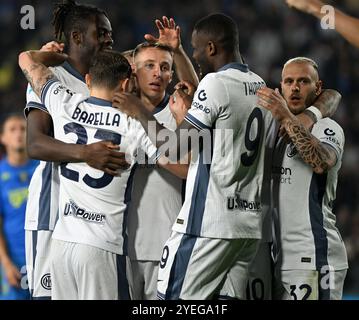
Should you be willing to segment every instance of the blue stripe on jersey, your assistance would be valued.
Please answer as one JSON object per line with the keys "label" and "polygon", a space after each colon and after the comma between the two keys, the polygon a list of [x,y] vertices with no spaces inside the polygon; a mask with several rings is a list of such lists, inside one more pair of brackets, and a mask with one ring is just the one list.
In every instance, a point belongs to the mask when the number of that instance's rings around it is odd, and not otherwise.
{"label": "blue stripe on jersey", "polygon": [[46,82],[42,89],[41,92],[40,98],[41,102],[45,105],[45,101],[46,95],[48,90],[52,84],[58,82],[60,85],[60,83],[57,78],[53,78]]}
{"label": "blue stripe on jersey", "polygon": [[47,296],[45,297],[33,297],[30,299],[35,300],[52,300],[51,297],[52,296]]}
{"label": "blue stripe on jersey", "polygon": [[315,252],[316,268],[319,273],[318,281],[319,295],[319,300],[328,300],[330,297],[330,289],[323,289],[321,285],[321,278],[326,275],[321,273],[323,266],[328,266],[328,244],[327,233],[324,228],[323,219],[322,203],[325,192],[327,179],[327,174],[320,175],[313,173],[309,191],[309,208],[310,220],[314,241],[315,248]]}
{"label": "blue stripe on jersey", "polygon": [[[35,274],[34,270],[35,268],[35,264],[37,249],[37,244],[38,232],[36,231],[25,231],[27,232],[31,232],[32,244],[31,242],[32,248],[32,285],[31,283],[32,288],[30,291],[30,299],[32,300],[34,299],[33,294],[33,293],[35,286],[34,274]],[[28,262],[27,263],[28,265]]]}
{"label": "blue stripe on jersey", "polygon": [[182,206],[185,200],[186,184],[186,180],[182,180],[181,191],[181,196]]}
{"label": "blue stripe on jersey", "polygon": [[207,192],[209,183],[210,175],[211,164],[204,164],[203,154],[203,150],[201,150],[200,153],[199,161],[192,195],[190,211],[188,216],[188,220],[187,224],[186,233],[194,235],[199,235],[201,231],[202,222],[205,209],[205,204],[207,196]]}
{"label": "blue stripe on jersey", "polygon": [[37,230],[49,230],[50,219],[51,203],[51,194],[52,172],[52,162],[46,162],[45,168],[42,173],[42,182],[39,200],[39,210],[38,225]]}
{"label": "blue stripe on jersey", "polygon": [[126,257],[122,255],[116,255],[117,276],[118,290],[118,299],[121,300],[130,300],[129,287],[129,286],[126,273]]}
{"label": "blue stripe on jersey", "polygon": [[157,292],[157,296],[158,300],[165,300],[165,295],[163,294],[158,291]]}
{"label": "blue stripe on jersey", "polygon": [[69,73],[73,76],[80,80],[81,81],[85,83],[86,83],[85,78],[74,68],[66,61],[61,65],[68,73]]}
{"label": "blue stripe on jersey", "polygon": [[249,72],[249,68],[247,64],[242,64],[237,62],[233,62],[228,64],[227,64],[220,68],[217,72],[223,71],[229,69],[235,69],[240,70],[240,71],[245,73]]}
{"label": "blue stripe on jersey", "polygon": [[26,106],[24,110],[24,115],[26,119],[28,115],[32,109],[39,109],[43,111],[48,112],[46,108],[43,104],[33,101],[29,101],[26,105]]}
{"label": "blue stripe on jersey", "polygon": [[124,212],[122,230],[123,242],[123,246],[122,250],[124,255],[128,255],[128,245],[127,226],[129,206],[130,205],[128,205],[131,200],[132,188],[133,180],[135,172],[137,167],[137,162],[132,168],[129,177],[127,181],[127,185],[125,191],[124,202],[126,206],[126,208]]}
{"label": "blue stripe on jersey", "polygon": [[167,300],[178,300],[180,296],[186,272],[191,255],[197,239],[197,237],[192,236],[184,234],[182,236],[181,242],[178,248],[172,265],[168,282],[168,286],[166,291],[165,298]]}
{"label": "blue stripe on jersey", "polygon": [[191,124],[199,130],[206,129],[211,129],[211,128],[207,126],[190,114],[188,112],[186,116],[185,115],[185,120]]}
{"label": "blue stripe on jersey", "polygon": [[85,100],[87,102],[91,104],[93,104],[105,107],[112,107],[112,102],[104,99],[99,98],[92,96],[89,97],[89,98]]}
{"label": "blue stripe on jersey", "polygon": [[163,110],[167,105],[169,101],[170,95],[167,93],[166,93],[162,101],[157,105],[153,111],[153,114],[155,114]]}

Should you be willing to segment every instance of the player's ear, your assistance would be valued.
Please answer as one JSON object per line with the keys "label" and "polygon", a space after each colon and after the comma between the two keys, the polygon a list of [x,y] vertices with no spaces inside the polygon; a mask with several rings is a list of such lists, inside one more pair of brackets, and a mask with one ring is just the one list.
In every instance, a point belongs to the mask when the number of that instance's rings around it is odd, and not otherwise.
{"label": "player's ear", "polygon": [[71,32],[71,38],[74,44],[78,46],[83,42],[83,37],[82,33],[76,30],[75,30]]}
{"label": "player's ear", "polygon": [[215,55],[217,53],[217,49],[215,43],[212,41],[208,41],[207,48],[208,55],[211,56]]}
{"label": "player's ear", "polygon": [[130,79],[128,78],[126,78],[126,79],[122,81],[121,86],[121,91],[124,92],[130,92],[129,87],[130,83]]}
{"label": "player's ear", "polygon": [[88,88],[91,88],[91,78],[90,74],[87,73],[85,76],[86,86],[87,84]]}
{"label": "player's ear", "polygon": [[319,79],[316,83],[316,96],[319,96],[321,94],[322,90],[322,81],[320,80]]}
{"label": "player's ear", "polygon": [[173,77],[174,71],[172,70],[170,74],[169,84],[170,83],[171,83],[173,79]]}

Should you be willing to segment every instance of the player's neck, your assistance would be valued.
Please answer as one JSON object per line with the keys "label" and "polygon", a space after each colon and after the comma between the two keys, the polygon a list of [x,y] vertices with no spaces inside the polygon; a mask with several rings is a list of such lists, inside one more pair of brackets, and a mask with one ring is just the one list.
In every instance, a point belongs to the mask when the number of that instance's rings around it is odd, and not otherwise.
{"label": "player's neck", "polygon": [[234,62],[243,64],[244,62],[239,51],[236,52],[232,53],[221,52],[223,53],[217,58],[218,59],[214,62],[214,66],[216,71],[222,67],[230,63],[232,63]]}
{"label": "player's neck", "polygon": [[95,87],[90,89],[90,95],[93,97],[105,100],[112,102],[112,99],[114,95],[114,91],[109,91],[108,89],[98,88]]}
{"label": "player's neck", "polygon": [[88,73],[90,64],[86,62],[87,61],[80,58],[74,58],[73,56],[69,56],[68,61],[69,64],[78,72],[84,77]]}
{"label": "player's neck", "polygon": [[154,109],[161,103],[164,98],[166,93],[164,92],[162,96],[158,98],[152,98],[147,96],[143,94],[140,95],[141,100],[148,111],[153,112]]}
{"label": "player's neck", "polygon": [[24,165],[28,161],[28,157],[25,149],[23,150],[7,150],[7,160],[10,165],[15,167]]}

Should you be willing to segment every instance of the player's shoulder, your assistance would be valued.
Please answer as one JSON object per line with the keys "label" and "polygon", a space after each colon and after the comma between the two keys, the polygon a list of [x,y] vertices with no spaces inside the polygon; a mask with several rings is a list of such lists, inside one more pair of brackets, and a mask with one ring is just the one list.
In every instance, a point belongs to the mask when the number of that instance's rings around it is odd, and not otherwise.
{"label": "player's shoulder", "polygon": [[343,128],[334,120],[330,118],[321,118],[314,126],[314,128],[322,129],[325,128],[323,129],[329,128],[327,129],[335,130],[339,132],[343,133]]}
{"label": "player's shoulder", "polygon": [[205,99],[208,94],[215,96],[220,96],[226,92],[226,85],[223,76],[221,75],[217,72],[213,72],[208,74],[201,80],[197,90],[199,94],[199,97],[198,97],[200,101],[205,101],[202,99]]}

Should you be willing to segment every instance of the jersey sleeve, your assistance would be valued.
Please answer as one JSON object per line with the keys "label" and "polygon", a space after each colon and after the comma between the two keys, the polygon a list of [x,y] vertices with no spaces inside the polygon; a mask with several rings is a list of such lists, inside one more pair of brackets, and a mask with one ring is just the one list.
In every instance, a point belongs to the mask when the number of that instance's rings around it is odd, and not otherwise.
{"label": "jersey sleeve", "polygon": [[199,130],[211,128],[221,112],[229,103],[229,99],[227,91],[221,80],[217,78],[215,74],[209,74],[201,81],[194,95],[191,107],[186,115],[185,120],[190,123]]}
{"label": "jersey sleeve", "polygon": [[56,78],[52,78],[44,85],[41,91],[41,97],[40,95],[41,102],[44,107],[44,111],[45,111],[51,114],[60,112],[63,108],[63,105],[71,103],[70,101],[74,95],[74,93],[58,80]]}
{"label": "jersey sleeve", "polygon": [[312,134],[316,137],[322,142],[332,147],[335,151],[339,160],[342,156],[344,148],[345,138],[344,133],[341,127],[335,122],[331,120],[324,119],[317,122],[317,124],[313,127]]}
{"label": "jersey sleeve", "polygon": [[45,112],[47,112],[45,107],[41,102],[40,98],[36,95],[30,84],[27,85],[26,98],[26,105],[24,111],[25,118],[27,118],[28,115],[31,110],[35,109],[39,109]]}
{"label": "jersey sleeve", "polygon": [[148,162],[149,164],[153,164],[157,162],[161,155],[159,151],[151,141],[142,126],[139,122],[137,122],[136,127],[138,145],[140,149],[144,151],[147,155],[148,157]]}

